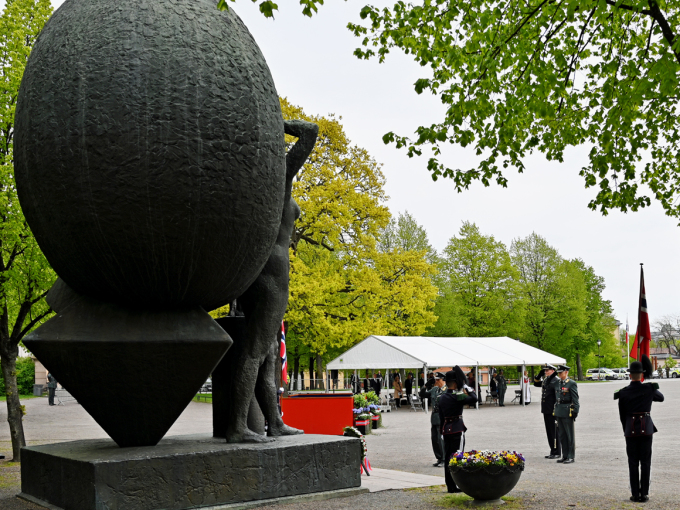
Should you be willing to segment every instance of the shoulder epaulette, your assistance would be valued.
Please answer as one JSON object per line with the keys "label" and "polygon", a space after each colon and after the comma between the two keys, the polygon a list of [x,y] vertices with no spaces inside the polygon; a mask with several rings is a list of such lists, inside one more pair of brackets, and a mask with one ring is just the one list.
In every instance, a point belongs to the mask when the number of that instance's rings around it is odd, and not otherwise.
{"label": "shoulder epaulette", "polygon": [[614,400],[615,400],[619,399],[619,395],[620,389],[619,389],[614,392]]}
{"label": "shoulder epaulette", "polygon": [[649,382],[644,384],[651,386],[654,390],[658,390],[659,388],[659,384],[655,382]]}

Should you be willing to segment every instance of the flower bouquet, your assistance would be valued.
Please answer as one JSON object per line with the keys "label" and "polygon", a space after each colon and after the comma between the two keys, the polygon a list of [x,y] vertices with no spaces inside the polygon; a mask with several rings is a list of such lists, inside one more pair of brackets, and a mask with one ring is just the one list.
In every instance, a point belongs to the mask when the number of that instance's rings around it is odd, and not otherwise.
{"label": "flower bouquet", "polygon": [[501,451],[497,452],[485,450],[481,451],[472,450],[468,452],[456,452],[449,461],[448,468],[457,486],[466,494],[479,501],[499,500],[503,496],[512,490],[517,483],[525,466],[525,459],[522,454],[515,451]]}

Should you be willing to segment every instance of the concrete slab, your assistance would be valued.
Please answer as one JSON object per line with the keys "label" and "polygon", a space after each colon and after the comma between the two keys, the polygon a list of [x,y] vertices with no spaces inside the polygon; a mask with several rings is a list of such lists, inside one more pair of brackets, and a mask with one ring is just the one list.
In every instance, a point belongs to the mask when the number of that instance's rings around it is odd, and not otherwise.
{"label": "concrete slab", "polygon": [[446,484],[443,476],[434,476],[400,471],[377,468],[373,468],[369,476],[362,475],[361,479],[362,483],[362,487],[366,488],[371,492],[375,492],[387,490],[394,490],[421,487],[428,487]]}

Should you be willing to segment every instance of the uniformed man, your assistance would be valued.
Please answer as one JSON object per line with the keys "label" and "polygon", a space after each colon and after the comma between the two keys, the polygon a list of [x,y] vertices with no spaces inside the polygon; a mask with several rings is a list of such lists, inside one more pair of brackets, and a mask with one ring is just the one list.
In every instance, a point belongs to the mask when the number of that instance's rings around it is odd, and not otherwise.
{"label": "uniformed man", "polygon": [[432,403],[431,411],[431,442],[436,461],[433,465],[435,467],[441,467],[444,463],[443,445],[440,427],[441,424],[439,412],[439,401],[440,397],[444,392],[444,374],[437,372],[434,375],[434,381],[431,388],[423,387],[423,391],[421,397],[427,396]]}
{"label": "uniformed man", "polygon": [[561,444],[562,454],[562,458],[556,461],[559,463],[570,464],[575,462],[575,437],[574,422],[578,415],[580,407],[579,402],[577,384],[568,377],[570,367],[561,364],[557,369],[559,379],[558,384],[554,386],[555,390],[556,401],[554,409],[554,415],[557,420],[559,437]]}
{"label": "uniformed man", "polygon": [[505,406],[504,401],[505,395],[507,388],[507,382],[503,374],[503,370],[499,370],[495,377],[496,381],[498,399],[499,407]]}
{"label": "uniformed man", "polygon": [[642,384],[641,380],[644,372],[645,377],[651,378],[653,368],[648,358],[643,355],[643,362],[636,361],[631,363],[630,368],[631,383],[617,392],[614,397],[619,399],[619,412],[626,442],[626,451],[628,458],[630,485],[632,495],[630,499],[635,502],[648,502],[652,449],[652,441],[653,435],[657,430],[652,421],[650,414],[653,401],[664,402],[664,397],[658,389],[658,384],[650,382]]}
{"label": "uniformed man", "polygon": [[534,379],[534,386],[542,388],[541,403],[541,413],[543,414],[546,433],[550,449],[550,453],[544,457],[550,459],[557,459],[561,458],[561,447],[557,431],[557,422],[553,414],[556,400],[555,391],[555,386],[559,383],[554,365],[546,364],[537,375]]}
{"label": "uniformed man", "polygon": [[47,383],[48,393],[48,405],[53,406],[55,405],[54,400],[56,390],[57,386],[57,381],[51,373],[47,374],[48,385]]}
{"label": "uniformed man", "polygon": [[445,479],[447,487],[449,493],[462,492],[455,484],[448,468],[448,463],[452,455],[457,451],[464,451],[464,433],[467,429],[464,424],[462,414],[465,405],[475,405],[477,398],[474,390],[465,384],[466,378],[461,368],[457,366],[452,370],[446,373],[445,378],[447,390],[439,397],[439,414],[444,446],[444,457]]}

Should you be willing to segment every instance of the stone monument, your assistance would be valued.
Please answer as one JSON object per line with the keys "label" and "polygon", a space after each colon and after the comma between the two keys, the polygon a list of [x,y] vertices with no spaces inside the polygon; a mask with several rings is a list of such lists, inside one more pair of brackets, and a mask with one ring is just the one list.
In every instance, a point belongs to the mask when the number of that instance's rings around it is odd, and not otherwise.
{"label": "stone monument", "polygon": [[[235,351],[237,374],[223,399],[224,436],[232,443],[269,441],[246,427],[249,406],[255,395],[274,437],[301,433],[285,425],[272,406],[274,353],[271,332],[281,320],[288,300],[288,247],[292,226],[300,211],[291,196],[292,180],[315,145],[316,126],[301,121],[284,123],[274,82],[255,40],[232,9],[220,13],[212,0],[66,0],[45,25],[29,58],[18,97],[14,151],[17,189],[26,220],[59,278],[46,298],[57,315],[26,338],[26,345],[123,450],[104,440],[28,448],[22,453],[22,490],[25,497],[65,508],[184,508],[359,486],[359,441],[315,436],[280,437],[277,442],[249,446],[229,443],[211,435],[161,440],[234,342],[228,333],[205,312],[235,301],[244,311],[244,335]],[[286,155],[284,132],[299,138]],[[47,481],[56,472],[64,479],[62,485]],[[296,462],[310,463],[305,471]]]}

